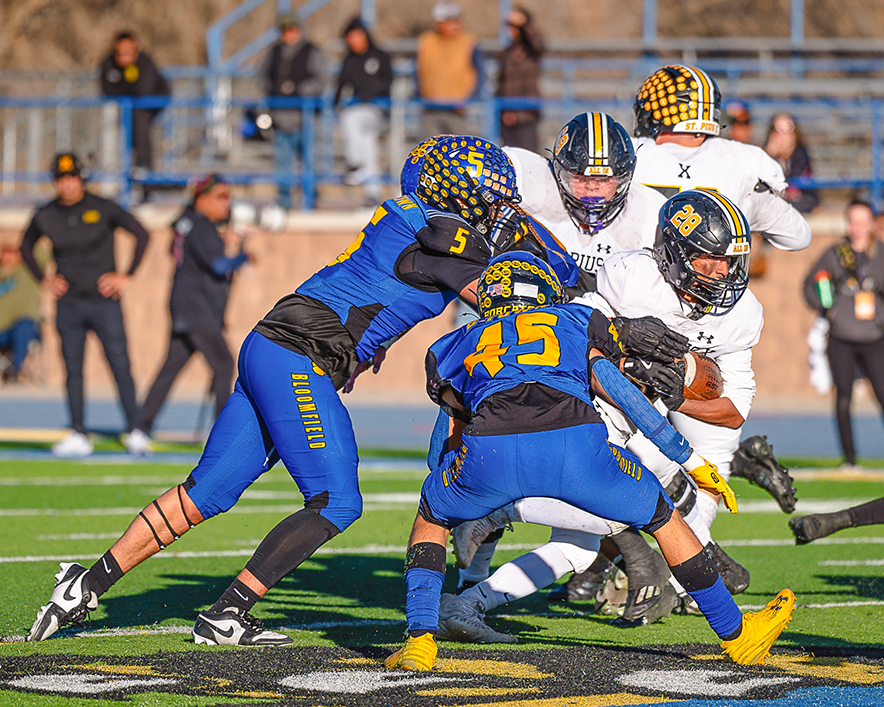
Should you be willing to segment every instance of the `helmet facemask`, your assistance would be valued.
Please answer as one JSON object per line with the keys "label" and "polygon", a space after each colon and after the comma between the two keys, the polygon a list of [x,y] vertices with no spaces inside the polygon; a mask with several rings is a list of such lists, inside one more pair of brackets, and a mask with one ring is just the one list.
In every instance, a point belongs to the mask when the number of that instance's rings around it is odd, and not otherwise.
{"label": "helmet facemask", "polygon": [[550,166],[566,211],[573,222],[584,233],[592,235],[609,225],[624,207],[635,167],[636,159],[631,141],[625,129],[606,113],[584,113],[576,116],[563,127],[556,141]]}
{"label": "helmet facemask", "polygon": [[582,232],[591,235],[603,229],[612,222],[624,207],[632,177],[632,170],[625,174],[614,175],[610,168],[605,168],[607,174],[582,174],[570,172],[557,161],[553,160],[553,171],[563,204],[570,218]]}
{"label": "helmet facemask", "polygon": [[670,282],[684,300],[695,305],[699,304],[703,314],[721,315],[732,309],[746,290],[748,283],[748,272],[749,250],[740,255],[712,255],[715,259],[723,259],[728,265],[727,273],[722,279],[705,274],[697,269],[697,259],[711,255],[683,241],[667,237],[665,248],[673,253],[669,259],[672,264],[681,263],[679,275]]}

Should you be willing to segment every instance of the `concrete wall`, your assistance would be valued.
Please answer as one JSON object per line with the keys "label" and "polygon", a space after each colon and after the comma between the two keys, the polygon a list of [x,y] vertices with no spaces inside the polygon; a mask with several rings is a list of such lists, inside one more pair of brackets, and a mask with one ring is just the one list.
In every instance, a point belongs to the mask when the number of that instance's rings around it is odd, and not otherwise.
{"label": "concrete wall", "polygon": [[[800,295],[801,284],[808,269],[840,231],[840,213],[814,218],[815,239],[807,250],[793,254],[768,247],[766,276],[750,285],[765,308],[765,325],[761,340],[753,353],[758,384],[756,409],[804,409],[808,406],[829,405],[809,386],[806,337],[813,318]],[[250,243],[258,262],[243,267],[233,286],[227,318],[228,341],[234,352],[258,319],[281,297],[346,248],[370,213],[355,216],[319,217],[313,221],[300,221],[289,233],[257,234]],[[162,362],[168,339],[168,298],[172,269],[169,248],[171,233],[167,228],[156,227],[143,263],[123,298],[133,370],[139,396],[143,396]],[[426,347],[455,324],[451,308],[436,320],[422,323],[392,348],[379,376],[363,375],[351,398],[354,402],[371,400],[425,402],[423,364]],[[61,390],[63,373],[52,317],[53,303],[46,301],[47,322],[41,364],[46,392]],[[87,395],[113,395],[113,382],[97,341],[90,338],[87,355]],[[200,356],[195,356],[177,383],[172,396],[200,398],[208,386],[209,372]],[[123,234],[118,236],[119,266],[128,263],[132,241]]]}

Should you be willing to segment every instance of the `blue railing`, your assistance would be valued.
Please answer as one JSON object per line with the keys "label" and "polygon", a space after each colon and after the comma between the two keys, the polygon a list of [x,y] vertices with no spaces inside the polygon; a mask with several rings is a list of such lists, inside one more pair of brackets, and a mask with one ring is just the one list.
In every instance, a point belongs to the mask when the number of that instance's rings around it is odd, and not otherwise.
{"label": "blue railing", "polygon": [[[298,187],[302,193],[302,208],[309,210],[315,207],[317,185],[342,183],[342,175],[334,169],[335,110],[328,95],[321,98],[291,98],[281,99],[232,98],[227,100],[228,109],[234,113],[248,109],[285,108],[302,111],[303,156],[299,169],[284,173],[276,173],[269,160],[267,170],[244,170],[222,158],[203,155],[180,169],[162,169],[134,174],[131,142],[133,110],[163,108],[170,111],[198,110],[201,119],[212,103],[204,98],[146,98],[117,100],[119,135],[116,164],[94,174],[94,179],[117,183],[122,203],[129,203],[134,184],[184,184],[196,174],[212,170],[221,171],[234,184],[262,184]],[[842,99],[826,98],[776,100],[758,98],[745,101],[754,112],[768,114],[778,111],[812,113],[822,116],[832,111],[841,111],[867,131],[868,147],[857,146],[857,161],[869,162],[868,172],[832,175],[818,168],[821,176],[811,180],[802,180],[797,186],[825,189],[842,188],[867,189],[875,206],[881,209],[884,192],[884,98]],[[567,97],[563,99],[509,99],[491,98],[475,102],[471,108],[478,132],[494,142],[499,138],[499,112],[508,109],[541,108],[546,119],[559,126],[582,110],[606,111],[626,123],[631,112],[632,99],[622,98],[593,99]],[[108,101],[97,97],[60,99],[56,97],[33,98],[0,96],[0,109],[95,109],[107,105]],[[378,102],[394,115],[404,116],[405,125],[416,126],[422,103],[414,99]],[[2,171],[3,183],[39,183],[49,180],[48,173],[15,167]],[[385,183],[397,183],[399,166],[393,163],[383,179]],[[56,145],[58,150],[69,149],[71,145]]]}

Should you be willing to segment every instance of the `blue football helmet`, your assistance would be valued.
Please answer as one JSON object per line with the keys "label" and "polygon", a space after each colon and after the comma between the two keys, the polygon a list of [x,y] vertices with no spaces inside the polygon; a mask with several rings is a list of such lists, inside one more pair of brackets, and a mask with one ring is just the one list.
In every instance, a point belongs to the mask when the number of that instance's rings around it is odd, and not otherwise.
{"label": "blue football helmet", "polygon": [[513,251],[494,257],[479,278],[477,298],[480,317],[486,318],[505,315],[533,308],[559,303],[565,301],[565,295],[561,283],[550,265],[540,258],[530,253],[521,251]]}
{"label": "blue football helmet", "polygon": [[400,174],[400,187],[402,195],[403,194],[416,192],[419,182],[419,174],[423,164],[423,159],[427,152],[431,147],[444,140],[455,137],[451,135],[440,135],[427,138],[422,141],[411,150],[405,161]]}
{"label": "blue football helmet", "polygon": [[[744,294],[748,285],[748,264],[751,248],[751,232],[746,218],[735,204],[715,190],[686,190],[668,199],[660,209],[654,256],[663,277],[685,301],[693,304],[696,317],[705,314],[721,315],[730,310]],[[706,257],[727,263],[727,273],[717,278],[697,270],[695,260]]]}
{"label": "blue football helmet", "polygon": [[627,131],[608,114],[595,112],[578,114],[562,128],[554,146],[550,164],[564,206],[571,220],[583,233],[594,234],[611,223],[624,207],[636,164],[636,156]]}
{"label": "blue football helmet", "polygon": [[499,202],[517,203],[521,200],[516,187],[516,176],[510,160],[499,147],[481,138],[470,136],[455,136],[440,141],[430,147],[424,156],[418,178],[417,195],[427,203],[443,211],[458,215],[484,236],[489,236]]}

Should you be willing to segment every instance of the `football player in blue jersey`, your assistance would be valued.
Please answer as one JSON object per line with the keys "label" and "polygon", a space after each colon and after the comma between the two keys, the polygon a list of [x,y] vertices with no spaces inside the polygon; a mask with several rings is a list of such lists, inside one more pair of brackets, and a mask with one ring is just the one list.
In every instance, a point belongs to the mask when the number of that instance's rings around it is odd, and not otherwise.
{"label": "football player in blue jersey", "polygon": [[64,562],[48,604],[41,608],[27,639],[39,642],[98,607],[98,599],[123,575],[203,521],[230,509],[250,485],[281,459],[305,498],[305,508],[282,520],[261,543],[238,577],[210,609],[199,614],[193,630],[194,640],[207,644],[260,645],[292,644],[291,637],[265,629],[248,611],[271,587],[362,514],[357,475],[357,449],[350,419],[337,391],[387,343],[420,321],[437,316],[458,296],[475,304],[476,283],[491,255],[490,237],[500,206],[519,202],[512,167],[506,155],[490,142],[471,136],[449,136],[434,143],[423,157],[414,191],[383,203],[353,243],[341,255],[276,304],[247,337],[240,350],[236,388],[213,426],[201,459],[187,479],[143,508],[120,539],[90,568]]}
{"label": "football player in blue jersey", "polygon": [[463,521],[479,517],[530,492],[536,496],[565,500],[597,517],[601,527],[632,526],[654,535],[674,575],[693,598],[735,663],[760,663],[791,617],[795,596],[786,588],[763,611],[743,616],[720,578],[712,560],[676,510],[656,476],[646,470],[632,453],[608,442],[606,428],[592,402],[596,395],[620,407],[665,455],[685,467],[700,487],[722,495],[729,510],[737,512],[735,495],[713,466],[701,458],[617,369],[625,356],[615,326],[597,310],[582,305],[564,303],[564,290],[547,263],[529,253],[512,252],[493,258],[478,284],[479,319],[445,336],[431,346],[426,360],[428,395],[456,421],[462,440],[426,478],[406,557],[406,616],[409,635],[405,646],[386,659],[388,669],[430,671],[435,664],[440,595],[445,571],[446,541],[451,528]]}

